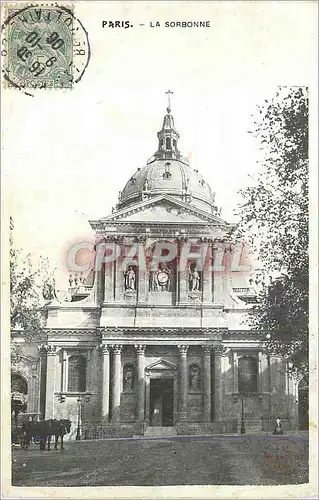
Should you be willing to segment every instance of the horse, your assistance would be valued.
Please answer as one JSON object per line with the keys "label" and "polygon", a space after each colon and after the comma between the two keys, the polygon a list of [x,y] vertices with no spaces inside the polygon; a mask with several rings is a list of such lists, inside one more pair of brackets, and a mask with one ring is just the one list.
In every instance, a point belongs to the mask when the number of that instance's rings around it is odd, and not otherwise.
{"label": "horse", "polygon": [[71,431],[71,421],[66,419],[57,420],[55,419],[46,420],[37,422],[28,422],[23,425],[23,435],[20,439],[20,444],[23,449],[28,449],[32,438],[39,438],[40,442],[40,450],[44,450],[46,442],[48,443],[48,450],[50,450],[51,437],[54,435],[55,437],[55,450],[57,450],[58,442],[58,438],[61,437],[61,449],[64,449],[63,444],[63,436]]}
{"label": "horse", "polygon": [[63,442],[64,435],[70,433],[71,427],[71,421],[68,419],[61,419],[59,420],[50,420],[53,431],[52,435],[48,436],[48,450],[50,450],[50,446],[51,436],[54,435],[55,437],[55,444],[54,449],[57,450],[59,436],[61,439],[61,443],[60,447],[62,451],[64,449]]}

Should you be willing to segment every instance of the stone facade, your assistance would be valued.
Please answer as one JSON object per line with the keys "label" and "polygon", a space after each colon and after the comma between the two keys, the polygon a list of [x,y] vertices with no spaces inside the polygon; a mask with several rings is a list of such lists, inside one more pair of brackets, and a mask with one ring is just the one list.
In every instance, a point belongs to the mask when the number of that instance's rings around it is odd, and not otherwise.
{"label": "stone facade", "polygon": [[[244,283],[241,273],[228,273],[227,260],[232,258],[234,250],[229,237],[232,227],[221,218],[211,189],[178,150],[178,134],[169,108],[159,137],[159,149],[143,169],[138,169],[120,194],[118,204],[109,216],[89,223],[95,232],[98,252],[99,245],[118,246],[122,255],[91,273],[89,280],[70,281],[70,293],[64,301],[55,299],[48,304],[44,346],[26,364],[23,372],[30,388],[30,411],[40,411],[44,418],[68,418],[72,420],[72,430],[69,438],[73,439],[80,423],[82,437],[143,434],[153,427],[172,427],[180,434],[210,434],[216,432],[238,432],[242,415],[247,431],[268,429],[278,415],[291,428],[298,426],[297,382],[289,376],[285,361],[269,355],[257,334],[250,331],[244,321],[254,292]],[[182,270],[180,265],[185,243],[191,248],[205,247],[206,265],[199,273],[191,263]],[[177,249],[175,259],[154,269],[149,264],[158,242],[173,243]],[[225,269],[212,272],[209,267],[217,262],[221,246]],[[251,379],[253,390],[245,391],[239,386],[245,382],[245,373]],[[134,258],[129,252],[134,247]]]}

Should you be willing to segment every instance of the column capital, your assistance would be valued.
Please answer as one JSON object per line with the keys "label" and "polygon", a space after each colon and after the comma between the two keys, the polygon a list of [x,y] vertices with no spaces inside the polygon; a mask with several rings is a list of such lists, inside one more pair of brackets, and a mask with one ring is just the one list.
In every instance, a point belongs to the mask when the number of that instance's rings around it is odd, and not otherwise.
{"label": "column capital", "polygon": [[148,237],[149,236],[145,235],[140,234],[142,235],[137,235],[134,237],[134,241],[140,244],[146,245],[145,244],[146,242]]}
{"label": "column capital", "polygon": [[107,243],[109,243],[122,244],[124,240],[124,235],[120,235],[116,234],[117,235],[107,235],[105,239]]}
{"label": "column capital", "polygon": [[37,347],[38,351],[40,355],[46,354],[47,350],[47,346],[44,344],[38,344]]}
{"label": "column capital", "polygon": [[180,352],[180,353],[182,356],[187,354],[187,353],[189,346],[187,345],[179,345],[177,346]]}
{"label": "column capital", "polygon": [[199,238],[200,242],[205,243],[208,245],[211,245],[212,244],[214,240],[212,238],[208,237],[201,237]]}
{"label": "column capital", "polygon": [[137,355],[143,355],[145,354],[146,346],[147,345],[141,344],[135,344],[134,346],[136,350]]}
{"label": "column capital", "polygon": [[119,344],[116,344],[112,345],[113,354],[121,354],[122,350],[122,348],[123,346]]}
{"label": "column capital", "polygon": [[227,351],[227,348],[225,346],[221,345],[217,345],[215,346],[214,347],[214,354],[218,356],[225,356]]}
{"label": "column capital", "polygon": [[203,354],[206,355],[210,355],[212,350],[212,346],[210,345],[204,345],[202,346],[203,352]]}
{"label": "column capital", "polygon": [[52,355],[52,356],[56,355],[58,350],[58,346],[56,345],[49,345],[45,346],[47,353],[47,355]]}
{"label": "column capital", "polygon": [[106,344],[100,344],[99,348],[100,352],[104,355],[109,355],[110,353],[109,346]]}

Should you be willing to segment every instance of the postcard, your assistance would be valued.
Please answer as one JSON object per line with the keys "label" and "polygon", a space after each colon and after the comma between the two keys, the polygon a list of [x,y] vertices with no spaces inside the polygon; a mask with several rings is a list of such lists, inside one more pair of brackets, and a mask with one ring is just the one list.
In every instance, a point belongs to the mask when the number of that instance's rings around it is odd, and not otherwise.
{"label": "postcard", "polygon": [[2,498],[309,498],[316,495],[318,421],[316,272],[317,268],[317,72],[318,12],[316,2],[177,1],[83,1],[32,2],[22,1],[3,2],[1,11],[2,195],[2,427]]}

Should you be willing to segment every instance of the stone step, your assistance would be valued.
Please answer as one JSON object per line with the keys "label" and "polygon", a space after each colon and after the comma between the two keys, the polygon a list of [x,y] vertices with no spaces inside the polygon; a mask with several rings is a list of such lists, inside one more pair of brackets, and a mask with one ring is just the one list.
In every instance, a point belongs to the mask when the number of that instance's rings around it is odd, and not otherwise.
{"label": "stone step", "polygon": [[[262,429],[261,421],[259,420],[251,420],[247,419],[244,421],[245,425],[246,432],[260,432]],[[240,421],[239,423],[239,428],[240,426]]]}
{"label": "stone step", "polygon": [[145,431],[144,436],[147,437],[168,437],[177,436],[177,432],[175,427],[155,427],[149,426]]}

